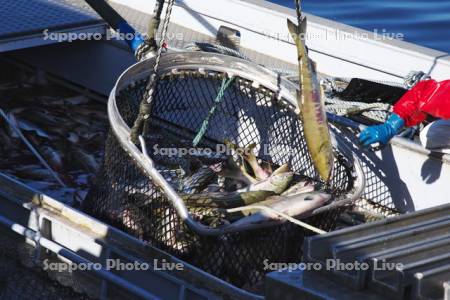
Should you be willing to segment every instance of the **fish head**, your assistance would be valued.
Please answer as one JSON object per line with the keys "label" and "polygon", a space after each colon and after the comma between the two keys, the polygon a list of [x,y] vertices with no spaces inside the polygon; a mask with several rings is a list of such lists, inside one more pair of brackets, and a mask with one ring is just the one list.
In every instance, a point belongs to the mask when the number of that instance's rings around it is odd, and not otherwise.
{"label": "fish head", "polygon": [[309,193],[304,195],[303,198],[304,201],[316,201],[321,203],[325,203],[332,199],[332,195],[326,193],[320,192],[312,192],[314,193]]}
{"label": "fish head", "polygon": [[77,144],[79,141],[80,140],[78,135],[76,133],[70,132],[66,134],[66,136],[67,140],[75,144]]}
{"label": "fish head", "polygon": [[315,186],[313,182],[309,180],[304,180],[295,184],[288,189],[284,192],[281,194],[287,196],[302,194],[312,192],[314,192],[315,188]]}
{"label": "fish head", "polygon": [[277,175],[277,174],[289,172],[290,170],[289,164],[285,164],[281,166],[272,173],[273,175]]}
{"label": "fish head", "polygon": [[282,193],[285,189],[286,190],[293,178],[293,172],[286,172],[278,174],[277,174],[270,177],[271,184],[276,187],[275,192],[278,194]]}

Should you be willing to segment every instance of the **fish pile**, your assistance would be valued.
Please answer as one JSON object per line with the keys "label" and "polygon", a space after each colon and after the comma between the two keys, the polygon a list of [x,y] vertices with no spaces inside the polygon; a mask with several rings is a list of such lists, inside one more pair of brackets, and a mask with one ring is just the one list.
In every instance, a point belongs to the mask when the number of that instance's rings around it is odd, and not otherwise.
{"label": "fish pile", "polygon": [[[309,182],[294,180],[294,176],[288,165],[284,165],[273,171],[269,165],[261,166],[253,152],[256,145],[251,145],[246,148],[240,148],[230,142],[226,142],[228,149],[232,149],[236,155],[223,158],[221,162],[209,165],[199,162],[200,167],[192,172],[192,161],[180,163],[180,174],[190,175],[170,181],[191,211],[201,211],[216,215],[225,214],[225,218],[220,221],[230,226],[230,230],[252,229],[264,224],[280,223],[287,219],[281,215],[292,217],[306,216],[314,210],[328,203],[331,199],[331,195],[315,191],[315,187]],[[328,183],[331,179],[334,163],[332,143],[327,121],[321,87],[317,78],[315,65],[308,56],[304,38],[307,24],[306,18],[302,16],[300,0],[295,0],[298,19],[298,26],[288,20],[288,29],[296,43],[299,63],[300,90],[297,95],[298,105],[300,110],[299,117],[302,121],[307,147],[316,170],[323,181]],[[251,206],[256,209],[249,209],[245,206]],[[153,144],[159,143],[154,140]]]}
{"label": "fish pile", "polygon": [[[255,205],[262,206],[293,217],[305,217],[316,209],[326,204],[331,199],[331,195],[318,191],[320,184],[292,172],[287,164],[280,166],[273,170],[269,163],[259,160],[255,154],[256,143],[245,147],[239,147],[229,141],[225,141],[226,153],[211,152],[205,153],[188,154],[182,157],[174,157],[170,158],[152,154],[156,167],[163,175],[178,169],[177,176],[165,176],[184,201],[194,218],[203,223],[212,226],[229,225],[230,231],[257,228],[263,225],[281,224],[287,220],[276,213],[252,209],[236,211],[236,208],[242,208]],[[160,127],[147,138],[152,143],[167,143],[172,139],[173,143],[181,143],[183,139],[170,133],[164,127]]]}
{"label": "fish pile", "polygon": [[[223,188],[218,184],[212,185],[219,190],[214,192],[209,186],[210,192],[203,192],[195,194],[182,193],[182,197],[189,208],[204,208],[210,213],[214,211],[216,215],[220,212],[225,213],[225,219],[220,220],[227,225],[230,225],[227,230],[236,231],[252,229],[281,223],[287,221],[275,212],[279,212],[294,217],[303,217],[324,205],[331,199],[331,195],[315,191],[319,187],[308,179],[297,176],[292,172],[287,164],[280,166],[273,171],[268,163],[264,168],[254,153],[255,143],[245,148],[240,148],[226,141],[227,148],[233,150],[233,155],[228,156],[226,161],[212,167],[218,171],[216,175],[219,183],[223,182]],[[244,209],[249,206],[254,207],[266,207],[272,211],[254,209]],[[192,177],[199,176],[196,172]],[[244,208],[241,210],[236,208]]]}
{"label": "fish pile", "polygon": [[103,154],[104,143],[107,132],[108,122],[105,105],[61,86],[49,82],[44,74],[27,72],[9,65],[1,65],[2,70],[8,70],[8,76],[0,77],[0,108],[3,115],[0,120],[0,171],[24,183],[28,186],[71,205],[83,200],[91,184],[94,175],[98,172]]}

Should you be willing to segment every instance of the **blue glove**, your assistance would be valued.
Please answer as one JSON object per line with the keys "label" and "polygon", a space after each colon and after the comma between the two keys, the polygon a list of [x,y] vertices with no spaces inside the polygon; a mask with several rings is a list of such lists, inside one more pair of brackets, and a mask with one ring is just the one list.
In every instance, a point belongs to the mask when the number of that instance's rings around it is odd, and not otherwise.
{"label": "blue glove", "polygon": [[397,114],[393,113],[390,117],[384,124],[375,126],[371,126],[362,131],[359,137],[360,142],[366,147],[372,144],[376,143],[387,144],[403,127],[405,123],[403,119],[399,116]]}

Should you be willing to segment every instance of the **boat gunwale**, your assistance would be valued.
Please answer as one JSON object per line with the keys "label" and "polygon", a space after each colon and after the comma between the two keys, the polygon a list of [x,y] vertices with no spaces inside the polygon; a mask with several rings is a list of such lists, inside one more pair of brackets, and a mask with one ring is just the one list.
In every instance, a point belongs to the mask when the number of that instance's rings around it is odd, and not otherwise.
{"label": "boat gunwale", "polygon": [[[105,247],[117,252],[127,253],[129,256],[141,259],[144,261],[156,259],[165,259],[170,262],[175,263],[180,263],[184,266],[182,271],[166,271],[162,273],[162,276],[172,281],[184,281],[184,287],[187,283],[190,288],[198,289],[208,293],[228,297],[233,297],[233,299],[263,299],[260,295],[254,294],[239,288],[165,252],[146,243],[128,234],[48,196],[0,172],[0,200],[6,199],[15,206],[20,206],[22,210],[25,209],[31,213],[37,213],[40,218],[44,218],[61,225],[80,236],[83,236],[103,249]],[[35,231],[30,224],[21,225]],[[0,215],[3,216],[3,214],[0,209]],[[153,273],[156,270],[148,270]]]}

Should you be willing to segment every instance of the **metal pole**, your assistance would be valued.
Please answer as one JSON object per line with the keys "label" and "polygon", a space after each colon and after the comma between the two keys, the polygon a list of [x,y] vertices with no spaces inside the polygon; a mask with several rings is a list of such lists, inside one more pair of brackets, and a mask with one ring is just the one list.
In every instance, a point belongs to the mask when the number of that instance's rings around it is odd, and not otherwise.
{"label": "metal pole", "polygon": [[85,0],[109,25],[110,27],[119,32],[125,36],[129,34],[133,35],[133,39],[124,39],[130,47],[134,53],[144,41],[144,39],[140,33],[138,32],[122,17],[104,0]]}

